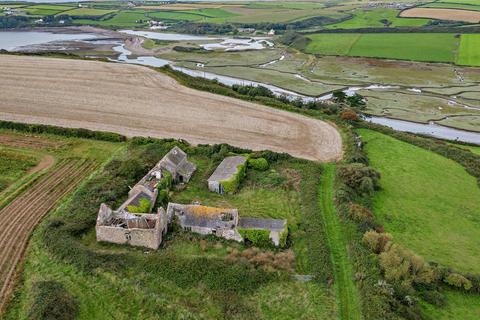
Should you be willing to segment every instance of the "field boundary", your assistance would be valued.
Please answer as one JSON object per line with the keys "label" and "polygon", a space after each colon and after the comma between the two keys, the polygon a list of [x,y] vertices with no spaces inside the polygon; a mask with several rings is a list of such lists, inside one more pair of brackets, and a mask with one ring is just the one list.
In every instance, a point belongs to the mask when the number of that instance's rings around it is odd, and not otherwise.
{"label": "field boundary", "polygon": [[347,246],[343,237],[342,227],[334,205],[334,184],[336,168],[332,163],[328,165],[324,165],[319,189],[320,205],[327,235],[327,241],[329,246],[334,273],[335,281],[335,287],[340,308],[340,319],[345,320],[349,320],[353,319],[358,320],[362,319],[358,290],[353,280],[353,270],[348,257]]}

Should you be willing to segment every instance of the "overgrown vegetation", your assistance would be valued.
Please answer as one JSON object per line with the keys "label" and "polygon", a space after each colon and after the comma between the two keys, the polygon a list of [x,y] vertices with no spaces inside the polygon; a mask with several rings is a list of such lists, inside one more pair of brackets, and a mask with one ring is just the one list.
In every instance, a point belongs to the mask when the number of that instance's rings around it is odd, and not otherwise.
{"label": "overgrown vegetation", "polygon": [[78,302],[65,288],[61,283],[54,281],[40,281],[35,283],[34,283],[32,291],[32,301],[28,313],[28,319],[35,320],[43,320],[47,319],[52,320],[71,320],[75,319],[79,311]]}

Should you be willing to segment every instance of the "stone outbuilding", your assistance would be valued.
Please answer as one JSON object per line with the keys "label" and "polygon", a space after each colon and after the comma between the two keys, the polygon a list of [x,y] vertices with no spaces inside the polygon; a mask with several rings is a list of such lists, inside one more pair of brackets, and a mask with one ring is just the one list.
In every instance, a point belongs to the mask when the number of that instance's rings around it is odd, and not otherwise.
{"label": "stone outbuilding", "polygon": [[115,212],[103,203],[99,211],[96,224],[96,235],[97,241],[109,242],[119,244],[128,244],[134,246],[146,247],[154,250],[158,249],[163,237],[167,232],[167,226],[168,222],[166,213],[164,209],[160,208],[156,214],[147,214],[137,215],[126,212]]}
{"label": "stone outbuilding", "polygon": [[213,173],[208,179],[208,187],[210,191],[219,193],[220,194],[224,194],[226,190],[225,189],[224,182],[233,180],[237,174],[241,174],[239,171],[241,166],[245,166],[247,161],[246,157],[242,156],[233,156],[229,157],[226,157],[219,165]]}
{"label": "stone outbuilding", "polygon": [[248,217],[239,218],[238,227],[240,229],[244,229],[265,230],[270,232],[269,237],[272,241],[275,246],[279,246],[281,241],[282,236],[286,236],[285,232],[289,232],[286,230],[287,226],[287,220],[275,219],[268,219]]}
{"label": "stone outbuilding", "polygon": [[239,218],[237,209],[216,208],[199,205],[185,205],[173,203],[169,203],[167,211],[167,215],[169,219],[173,219],[175,217],[177,222],[183,230],[198,233],[204,235],[212,234],[218,237],[222,237],[229,240],[242,241],[243,239],[236,229]]}
{"label": "stone outbuilding", "polygon": [[188,182],[193,174],[196,170],[196,166],[192,163],[188,161],[186,153],[182,150],[179,147],[175,146],[160,160],[159,165],[160,168],[168,171],[172,174],[174,183],[184,183]]}

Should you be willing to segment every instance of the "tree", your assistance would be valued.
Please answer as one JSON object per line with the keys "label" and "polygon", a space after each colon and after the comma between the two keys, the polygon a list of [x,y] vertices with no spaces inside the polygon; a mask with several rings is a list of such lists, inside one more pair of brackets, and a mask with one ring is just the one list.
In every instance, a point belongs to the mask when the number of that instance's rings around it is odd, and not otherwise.
{"label": "tree", "polygon": [[365,245],[372,251],[377,254],[383,252],[389,243],[393,238],[389,233],[378,233],[373,230],[372,230],[365,232],[365,233],[362,240]]}

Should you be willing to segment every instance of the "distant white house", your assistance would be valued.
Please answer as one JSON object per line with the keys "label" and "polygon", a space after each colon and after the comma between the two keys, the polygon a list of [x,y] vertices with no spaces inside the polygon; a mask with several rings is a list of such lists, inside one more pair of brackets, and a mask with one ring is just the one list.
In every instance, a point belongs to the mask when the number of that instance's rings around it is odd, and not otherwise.
{"label": "distant white house", "polygon": [[275,35],[275,31],[276,30],[272,29],[266,34],[270,36],[271,36]]}

